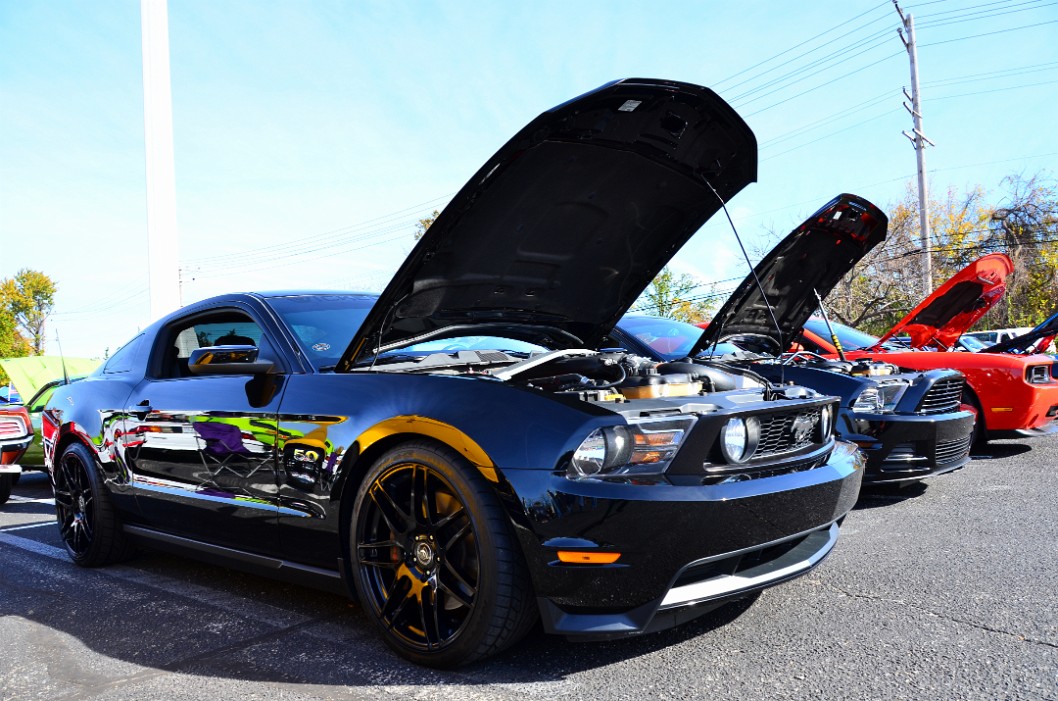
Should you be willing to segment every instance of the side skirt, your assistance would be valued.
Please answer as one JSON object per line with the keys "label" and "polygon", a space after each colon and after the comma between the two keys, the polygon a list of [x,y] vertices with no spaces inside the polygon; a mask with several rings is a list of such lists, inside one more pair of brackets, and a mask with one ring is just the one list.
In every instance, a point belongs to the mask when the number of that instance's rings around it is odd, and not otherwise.
{"label": "side skirt", "polygon": [[125,525],[123,530],[146,546],[173,553],[190,556],[195,559],[334,593],[348,597],[349,591],[338,569],[332,570],[314,567],[280,559],[211,544],[138,526]]}

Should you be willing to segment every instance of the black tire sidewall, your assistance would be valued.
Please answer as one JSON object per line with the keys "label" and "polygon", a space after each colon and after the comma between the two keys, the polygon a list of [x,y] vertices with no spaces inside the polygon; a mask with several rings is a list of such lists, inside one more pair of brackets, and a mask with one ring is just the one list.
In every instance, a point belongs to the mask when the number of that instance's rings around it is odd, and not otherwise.
{"label": "black tire sidewall", "polygon": [[107,564],[127,558],[130,553],[127,537],[122,530],[121,525],[110,502],[106,487],[95,458],[90,450],[83,444],[76,442],[66,447],[58,460],[65,460],[67,455],[74,454],[82,464],[87,475],[92,492],[92,502],[90,506],[92,510],[93,529],[90,546],[84,553],[76,553],[63,538],[63,543],[71,559],[80,566],[91,567]]}
{"label": "black tire sidewall", "polygon": [[[489,517],[501,508],[484,479],[471,464],[453,451],[444,447],[415,442],[396,448],[386,453],[370,467],[359,487],[354,504],[350,530],[349,555],[357,596],[364,611],[379,631],[387,645],[400,655],[421,665],[442,668],[449,668],[483,656],[480,648],[488,646],[487,637],[498,598],[497,582],[502,575],[497,557],[497,536],[489,525]],[[474,609],[457,639],[436,652],[426,652],[410,647],[390,632],[376,612],[373,597],[365,588],[360,571],[356,543],[360,529],[360,520],[364,502],[374,481],[393,466],[412,463],[426,466],[445,478],[465,508],[475,534],[478,549],[479,579]]]}
{"label": "black tire sidewall", "polygon": [[6,503],[10,497],[15,481],[13,475],[5,474],[0,476],[0,504]]}

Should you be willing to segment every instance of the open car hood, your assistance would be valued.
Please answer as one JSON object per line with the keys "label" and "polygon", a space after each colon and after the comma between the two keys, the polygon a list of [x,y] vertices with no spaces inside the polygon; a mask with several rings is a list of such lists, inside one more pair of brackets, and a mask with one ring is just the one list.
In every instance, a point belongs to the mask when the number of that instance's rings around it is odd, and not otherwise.
{"label": "open car hood", "polygon": [[1043,350],[1058,333],[1058,311],[1028,333],[1026,333],[980,350],[981,353],[996,353],[1005,352],[1024,353],[1033,348]]}
{"label": "open car hood", "polygon": [[741,337],[749,341],[768,339],[769,353],[779,355],[791,344],[817,306],[816,291],[823,299],[864,255],[886,237],[888,221],[886,215],[872,203],[855,195],[841,194],[815,213],[771,250],[755,268],[756,280],[751,272],[717,313],[689,354],[695,355],[714,343]]}
{"label": "open car hood", "polygon": [[96,369],[102,362],[98,359],[52,356],[31,356],[27,357],[0,359],[0,366],[8,375],[24,401],[28,402],[39,389],[50,381],[65,375],[71,377],[87,375]]}
{"label": "open car hood", "polygon": [[549,110],[530,122],[485,163],[434,221],[387,286],[336,367],[345,371],[379,351],[431,338],[485,334],[518,338],[552,347],[595,347],[680,247],[730,198],[756,178],[757,149],[754,135],[738,114],[711,90],[694,85],[657,80],[631,79],[611,83]]}
{"label": "open car hood", "polygon": [[1013,270],[1013,264],[1009,257],[1001,253],[991,253],[973,262],[953,276],[879,339],[880,344],[897,335],[905,334],[909,336],[911,348],[938,347],[943,350],[951,348],[962,334],[972,327],[1002,296],[1006,289],[1005,279]]}

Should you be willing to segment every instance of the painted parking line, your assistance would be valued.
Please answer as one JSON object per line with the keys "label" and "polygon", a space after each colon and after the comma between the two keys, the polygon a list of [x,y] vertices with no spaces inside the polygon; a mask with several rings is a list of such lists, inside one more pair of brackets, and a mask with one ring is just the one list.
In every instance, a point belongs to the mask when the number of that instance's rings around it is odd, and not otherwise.
{"label": "painted parking line", "polygon": [[[223,590],[189,582],[166,575],[151,572],[129,565],[114,565],[109,567],[94,569],[93,572],[139,586],[193,599],[197,602],[210,604],[233,611],[245,618],[282,627],[303,623],[310,620],[309,616]],[[65,549],[9,533],[22,527],[0,530],[0,542],[29,552],[65,562],[73,566]],[[46,524],[32,524],[32,527],[55,525],[53,521]]]}
{"label": "painted parking line", "polygon": [[48,557],[68,561],[68,556],[66,550],[24,537],[13,535],[0,530],[0,543],[4,543],[21,549]]}
{"label": "painted parking line", "polygon": [[9,532],[51,526],[55,526],[56,524],[54,520],[50,520],[46,521],[9,527],[0,527],[0,532]]}
{"label": "painted parking line", "polygon": [[[92,569],[92,573],[117,579],[130,584],[157,590],[202,604],[208,604],[273,628],[273,634],[279,636],[296,633],[333,643],[339,641],[349,644],[350,632],[374,649],[380,645],[370,630],[354,631],[346,628],[335,630],[329,617],[319,619],[249,597],[235,594],[228,590],[215,588],[140,569],[130,565],[115,565],[109,567]],[[448,688],[430,690],[429,698],[456,701],[487,701],[499,698],[553,698],[574,693],[580,685],[568,679],[533,682],[498,682],[485,674],[464,674],[453,672],[453,680],[466,679],[467,683],[451,683]],[[53,521],[0,530],[0,543],[61,561],[75,569],[64,549],[12,534],[11,530],[54,525]],[[383,661],[377,672],[379,685],[394,698],[424,698],[421,686],[393,686],[393,663]]]}
{"label": "painted parking line", "polygon": [[13,504],[20,503],[29,503],[54,505],[55,503],[53,498],[34,498],[24,497],[17,495],[11,495],[8,502]]}

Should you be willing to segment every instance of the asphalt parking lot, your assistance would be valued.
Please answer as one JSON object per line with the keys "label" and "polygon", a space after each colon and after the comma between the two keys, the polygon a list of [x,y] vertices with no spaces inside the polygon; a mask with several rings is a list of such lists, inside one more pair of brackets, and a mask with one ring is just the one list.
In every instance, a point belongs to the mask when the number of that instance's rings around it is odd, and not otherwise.
{"label": "asphalt parking lot", "polygon": [[27,473],[0,512],[0,701],[31,699],[636,699],[1058,699],[1058,438],[993,443],[962,470],[933,480],[928,487],[866,494],[848,518],[835,554],[809,575],[765,592],[753,603],[737,603],[673,631],[612,643],[572,643],[537,632],[500,658],[453,672],[428,671],[401,661],[383,647],[354,603],[343,598],[161,554],[145,554],[125,565],[95,570],[78,569],[67,560],[54,525],[47,481],[41,473]]}

